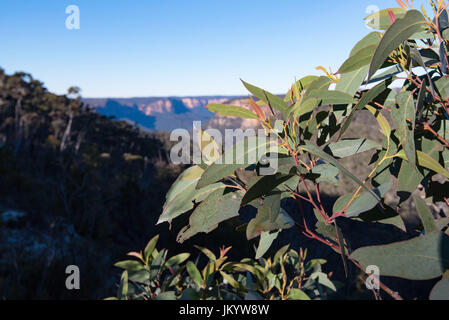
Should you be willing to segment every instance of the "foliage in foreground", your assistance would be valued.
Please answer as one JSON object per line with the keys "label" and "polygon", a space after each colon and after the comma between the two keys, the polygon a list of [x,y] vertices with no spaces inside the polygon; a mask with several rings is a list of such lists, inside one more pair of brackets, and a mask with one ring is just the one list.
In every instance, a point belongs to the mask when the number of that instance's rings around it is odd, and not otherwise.
{"label": "foliage in foreground", "polygon": [[244,259],[240,262],[231,262],[226,255],[231,248],[222,248],[217,256],[206,248],[197,247],[207,260],[202,269],[197,267],[198,261],[189,260],[190,253],[182,253],[169,258],[167,249],[157,250],[156,245],[159,237],[155,236],[147,245],[143,252],[131,252],[127,254],[135,259],[118,262],[114,266],[124,269],[116,297],[108,299],[135,300],[173,300],[177,299],[188,300],[260,300],[264,299],[273,300],[297,300],[326,299],[328,295],[336,290],[336,284],[330,280],[327,274],[323,273],[321,267],[327,261],[319,259],[306,261],[307,251],[301,250],[297,252],[286,246],[280,249],[272,258],[255,260],[251,259]]}
{"label": "foliage in foreground", "polygon": [[[367,17],[369,26],[380,31],[370,33],[354,46],[348,58],[335,74],[320,67],[326,76],[306,76],[294,83],[284,99],[245,82],[245,86],[252,95],[249,101],[252,111],[237,106],[209,105],[209,109],[218,115],[258,119],[267,136],[278,139],[274,146],[250,136],[239,143],[246,152],[228,165],[221,159],[230,159],[225,153],[240,149],[237,144],[232,151],[222,152],[219,141],[214,141],[209,134],[203,134],[201,138],[205,162],[187,169],[177,180],[168,194],[159,223],[169,222],[192,209],[189,224],[177,235],[180,243],[200,233],[208,233],[217,228],[220,223],[239,215],[240,207],[253,206],[259,213],[246,227],[247,239],[261,238],[256,258],[262,257],[281,231],[295,227],[299,228],[304,235],[327,245],[343,256],[345,267],[351,262],[363,271],[370,265],[378,266],[381,275],[416,280],[441,279],[431,293],[431,298],[447,295],[447,271],[449,267],[449,238],[447,229],[449,218],[430,210],[431,205],[449,205],[448,179],[449,155],[449,90],[448,61],[449,22],[446,3],[441,0],[436,3],[430,0],[434,18],[429,18],[428,12],[415,10],[413,1],[398,1],[400,8],[386,9]],[[417,228],[407,231],[411,239],[386,245],[352,248],[348,245],[347,236],[339,227],[339,221],[343,218],[405,229],[401,215],[406,210],[403,203],[412,198],[422,222]],[[383,144],[379,144],[362,136],[346,139],[342,138],[356,114],[370,111],[384,138]],[[346,176],[358,185],[357,189],[340,197],[334,204],[333,210],[326,210],[321,202],[320,186],[327,183],[338,185],[340,176]],[[374,150],[370,174],[362,178],[355,176],[345,165],[345,159],[369,150]],[[277,154],[279,165],[273,175],[261,175],[259,169],[266,164],[260,157],[250,161],[264,147],[272,155]],[[294,198],[298,204],[299,214],[285,211],[280,203],[283,198]],[[316,222],[314,226],[308,225],[303,206],[307,202],[314,207]],[[380,282],[380,287],[393,298],[401,300],[401,295]],[[387,203],[384,198],[387,191],[396,194],[395,200]]]}

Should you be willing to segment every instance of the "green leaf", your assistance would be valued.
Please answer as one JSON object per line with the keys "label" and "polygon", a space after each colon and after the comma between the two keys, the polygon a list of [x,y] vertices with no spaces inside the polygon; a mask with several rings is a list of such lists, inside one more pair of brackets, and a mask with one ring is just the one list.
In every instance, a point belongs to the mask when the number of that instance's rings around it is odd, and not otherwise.
{"label": "green leaf", "polygon": [[171,224],[174,219],[183,214],[193,209],[194,205],[194,201],[199,202],[203,201],[206,198],[213,192],[222,189],[226,188],[225,184],[221,183],[217,183],[205,186],[204,188],[198,189],[196,187],[198,179],[186,188],[184,193],[177,195],[174,199],[170,201],[165,203],[163,212],[158,221],[158,225],[162,223],[167,222]]}
{"label": "green leaf", "polygon": [[242,197],[241,192],[228,192],[225,188],[214,192],[207,197],[195,210],[190,217],[189,222],[189,226],[183,228],[178,235],[177,240],[182,243],[198,233],[208,233],[216,229],[220,223],[234,217],[238,216]]}
{"label": "green leaf", "polygon": [[203,283],[202,277],[201,274],[196,266],[193,262],[189,261],[188,260],[186,267],[189,275],[199,287],[202,287]]}
{"label": "green leaf", "polygon": [[359,262],[365,270],[369,265],[375,265],[379,267],[382,276],[388,276],[397,277],[414,280],[430,280],[441,276],[449,266],[449,237],[442,233],[438,232],[434,232],[429,234],[409,240],[386,245],[366,247],[358,249],[352,253],[351,258]]}
{"label": "green leaf", "polygon": [[311,94],[310,93],[316,90],[328,90],[331,83],[332,81],[327,77],[325,76],[321,76],[312,82],[310,84],[307,88],[305,95],[305,97],[307,97]]}
{"label": "green leaf", "polygon": [[378,145],[377,143],[371,140],[365,139],[344,139],[338,142],[331,143],[326,147],[325,151],[329,153],[336,158],[343,158],[367,151],[377,147]]}
{"label": "green leaf", "polygon": [[[392,108],[392,118],[398,128],[397,131],[400,139],[400,143],[403,147],[406,155],[409,162],[414,169],[416,166],[416,152],[414,135],[415,119],[416,113],[414,100],[411,92],[402,92],[397,95],[396,98],[399,108]],[[411,121],[412,128],[410,131],[407,119]]]}
{"label": "green leaf", "polygon": [[366,78],[369,66],[369,64],[359,69],[349,72],[342,74],[339,81],[336,86],[335,89],[339,91],[344,92],[352,96],[358,91]]}
{"label": "green leaf", "polygon": [[193,288],[187,288],[182,291],[182,295],[180,299],[181,300],[195,301],[201,299],[201,293],[196,290]]}
{"label": "green leaf", "polygon": [[228,117],[237,117],[247,119],[258,119],[258,116],[249,110],[242,107],[236,106],[225,105],[217,104],[211,104],[206,107],[209,111],[210,111],[218,115]]}
{"label": "green leaf", "polygon": [[384,63],[388,56],[405,41],[409,39],[414,34],[424,30],[425,26],[425,19],[421,12],[415,10],[411,10],[406,13],[404,17],[396,20],[387,30],[381,40],[372,58],[369,70],[368,78],[369,80]]}
{"label": "green leaf", "polygon": [[292,115],[294,119],[295,118],[301,117],[301,116],[311,112],[317,107],[319,102],[317,98],[313,97],[311,98],[306,98],[299,101],[292,106],[290,110],[290,115]]}
{"label": "green leaf", "polygon": [[359,215],[356,219],[361,221],[368,222],[374,222],[393,225],[404,231],[406,231],[405,227],[404,222],[399,214],[392,208],[390,206],[384,205],[384,209],[376,207],[369,211],[363,213]]}
{"label": "green leaf", "polygon": [[344,167],[335,159],[314,145],[308,142],[305,142],[307,143],[299,148],[301,148],[306,151],[316,156],[333,165],[338,168],[341,172],[347,176],[356,183],[363,188],[372,194],[374,197],[380,201],[381,199],[375,194],[363,183],[356,177],[351,173]]}
{"label": "green leaf", "polygon": [[247,90],[259,99],[267,104],[273,108],[280,111],[283,113],[287,112],[288,107],[287,103],[277,96],[270,93],[264,90],[250,84],[242,80],[243,83]]}
{"label": "green leaf", "polygon": [[166,196],[166,201],[168,202],[174,199],[176,196],[185,192],[189,185],[194,183],[199,180],[201,176],[204,172],[204,170],[198,166],[194,166],[189,168],[182,173],[171,187]]}
{"label": "green leaf", "polygon": [[220,273],[227,282],[234,288],[238,290],[245,290],[241,287],[243,286],[237,281],[236,281],[234,277],[222,271],[220,271]]}
{"label": "green leaf", "polygon": [[277,237],[279,233],[279,232],[274,233],[270,234],[270,232],[264,232],[266,233],[262,233],[260,238],[259,245],[256,252],[256,260],[262,258],[271,246],[273,242]]}
{"label": "green leaf", "polygon": [[443,231],[447,226],[448,228],[449,222],[449,217],[444,217],[446,218],[441,218],[435,221],[436,226],[438,231]]}
{"label": "green leaf", "polygon": [[224,270],[230,272],[245,272],[247,271],[254,275],[260,274],[259,273],[259,272],[254,266],[244,263],[240,263],[230,262],[223,265],[222,270]]}
{"label": "green leaf", "polygon": [[334,224],[328,224],[323,221],[319,220],[316,224],[316,232],[321,235],[331,240],[336,243],[339,243],[339,239],[338,232],[341,232],[341,230],[337,225],[337,229]]}
{"label": "green leaf", "polygon": [[391,128],[387,119],[376,109],[370,106],[366,106],[366,107],[375,117],[382,131],[385,135],[386,137],[390,137],[391,132]]}
{"label": "green leaf", "polygon": [[348,264],[348,260],[347,251],[346,249],[347,243],[341,230],[338,226],[336,221],[334,221],[334,226],[336,230],[337,240],[340,251],[345,272],[345,275],[347,279],[349,275]]}
{"label": "green leaf", "polygon": [[382,33],[377,31],[373,31],[360,40],[353,48],[350,53],[350,56],[353,56],[361,50],[366,47],[371,45],[375,45],[379,43],[379,42],[382,37]]}
{"label": "green leaf", "polygon": [[283,257],[290,247],[290,244],[283,246],[282,248],[278,250],[273,259],[273,263],[277,263],[277,261],[281,259]]}
{"label": "green leaf", "polygon": [[437,25],[440,32],[449,28],[449,21],[448,14],[447,10],[442,10],[439,16],[438,17]]}
{"label": "green leaf", "polygon": [[152,262],[150,266],[150,279],[154,279],[158,274],[162,268],[163,268],[165,259],[167,255],[167,251],[166,249],[162,249],[156,256],[155,254],[156,250],[154,251],[153,252],[153,256],[154,260]]}
{"label": "green leaf", "polygon": [[369,65],[375,50],[378,44],[374,44],[365,47],[360,50],[352,56],[346,60],[337,72],[339,74],[343,74],[357,70],[361,69],[361,68]]}
{"label": "green leaf", "polygon": [[427,78],[424,78],[420,89],[418,93],[418,97],[415,109],[418,115],[421,115],[422,110],[424,105],[424,101],[426,97],[427,91],[426,92],[427,86]]}
{"label": "green leaf", "polygon": [[[351,218],[357,216],[362,213],[366,212],[374,208],[379,202],[378,198],[379,198],[383,198],[386,193],[390,190],[392,186],[392,182],[388,182],[383,184],[377,188],[373,189],[370,193],[365,192],[358,197],[354,199],[347,209],[345,217]],[[349,201],[353,198],[353,194],[348,194],[341,197],[335,202],[333,210],[334,214],[343,210],[348,205]],[[373,193],[377,195],[378,199],[372,196]]]}
{"label": "green leaf", "polygon": [[270,139],[265,139],[254,136],[245,139],[237,143],[232,149],[225,152],[217,161],[207,168],[198,182],[196,188],[200,189],[231,175],[238,169],[247,167],[250,165],[258,163],[260,159],[268,153],[273,146]]}
{"label": "green leaf", "polygon": [[327,274],[320,272],[316,272],[311,275],[311,279],[313,280],[317,280],[319,284],[320,284],[336,292],[337,290],[335,286],[329,279],[327,275]]}
{"label": "green leaf", "polygon": [[256,217],[249,222],[247,229],[247,236],[248,240],[254,239],[262,233],[277,230],[281,230],[288,229],[294,226],[294,222],[287,212],[280,207],[280,193],[276,193],[265,198],[264,203],[258,209],[258,213]]}
{"label": "green leaf", "polygon": [[[440,160],[441,143],[439,140],[435,139],[429,139],[425,137],[421,137],[421,151],[426,154],[432,158],[436,161]],[[423,170],[424,174],[426,175],[428,174],[428,170]]]}
{"label": "green leaf", "polygon": [[[158,224],[166,222],[171,223],[173,219],[194,208],[193,200],[198,197],[211,191],[210,189],[205,189],[200,191],[196,190],[196,186],[204,171],[203,169],[198,166],[193,166],[182,173],[171,187],[166,196],[166,201],[163,208],[163,211],[159,219]],[[215,186],[211,188],[212,189],[219,186]]]}
{"label": "green leaf", "polygon": [[190,253],[182,253],[168,259],[166,263],[165,264],[165,268],[166,268],[182,264],[185,261],[190,257]]}
{"label": "green leaf", "polygon": [[447,29],[443,31],[442,34],[441,33],[443,39],[448,40],[449,40],[449,30]]}
{"label": "green leaf", "polygon": [[413,65],[413,67],[421,66],[422,67],[427,67],[431,65],[440,63],[440,58],[438,54],[434,51],[431,49],[423,49],[419,50],[415,48],[411,48],[411,50],[410,54],[412,59]]}
{"label": "green leaf", "polygon": [[[395,79],[392,77],[394,76],[402,72],[404,72],[403,71],[402,67],[398,64],[396,64],[389,68],[387,68],[383,71],[377,74],[366,82],[368,84],[376,83],[380,81],[389,80]],[[385,103],[384,106],[389,107],[388,103]],[[392,93],[396,94],[396,92],[392,90]],[[394,100],[393,98],[393,102],[395,102]]]}
{"label": "green leaf", "polygon": [[354,100],[352,96],[344,92],[333,90],[314,90],[309,93],[309,97],[313,97],[318,99],[321,105],[330,105],[345,104],[349,104],[354,102]]}
{"label": "green leaf", "polygon": [[367,21],[367,26],[368,26],[374,29],[385,30],[387,29],[392,25],[389,15],[388,11],[390,10],[394,13],[396,18],[400,18],[404,17],[407,11],[406,9],[400,8],[391,8],[389,9],[385,9],[371,14],[364,19],[365,20]]}
{"label": "green leaf", "polygon": [[382,150],[377,154],[378,160],[376,164],[377,169],[371,179],[371,182],[374,187],[377,187],[382,184],[390,181],[391,179],[391,172],[393,160],[392,158],[389,158],[380,163],[384,158],[386,154],[386,150]]}
{"label": "green leaf", "polygon": [[200,128],[194,128],[194,133],[198,134],[197,135],[197,140],[198,146],[201,152],[202,158],[203,163],[208,166],[216,161],[220,156],[220,148],[219,146],[212,136],[211,136],[205,131]]}
{"label": "green leaf", "polygon": [[144,267],[141,262],[134,260],[127,260],[119,262],[118,262],[113,265],[116,267],[130,271],[138,271],[144,268]]}
{"label": "green leaf", "polygon": [[383,93],[389,90],[388,87],[391,83],[391,82],[392,81],[388,80],[387,81],[383,81],[374,87],[369,90],[364,94],[362,96],[357,104],[353,109],[347,119],[343,125],[341,130],[340,137],[342,136],[349,126],[353,118],[355,112],[362,109],[373,100]]}
{"label": "green leaf", "polygon": [[292,288],[289,293],[288,296],[289,299],[292,300],[311,300],[310,297],[301,290],[296,288]]}
{"label": "green leaf", "polygon": [[414,202],[420,218],[421,220],[426,234],[428,234],[435,231],[438,231],[432,214],[426,203],[423,199],[416,197],[414,197]]}
{"label": "green leaf", "polygon": [[148,261],[152,254],[155,248],[159,238],[159,235],[156,236],[150,240],[144,250],[144,256],[146,261]]}
{"label": "green leaf", "polygon": [[195,248],[196,248],[202,252],[202,253],[208,257],[210,261],[216,261],[217,259],[215,255],[215,254],[211,253],[213,252],[206,248],[205,248],[195,245],[194,244]]}
{"label": "green leaf", "polygon": [[118,291],[118,299],[123,300],[124,300],[127,298],[128,290],[128,271],[125,270],[122,274]]}
{"label": "green leaf", "polygon": [[[419,166],[429,169],[448,178],[449,178],[449,172],[446,171],[438,162],[428,155],[420,151],[417,151],[417,162]],[[396,155],[399,157],[403,159],[408,161],[408,160],[403,150],[402,150]]]}
{"label": "green leaf", "polygon": [[314,167],[310,172],[314,175],[320,175],[318,176],[320,177],[316,178],[316,182],[320,183],[323,182],[328,182],[333,184],[337,186],[339,185],[338,177],[339,171],[335,166],[328,164],[324,164]]}
{"label": "green leaf", "polygon": [[424,178],[424,176],[421,172],[416,170],[406,161],[402,161],[401,167],[399,172],[397,192],[399,193],[404,192],[410,194],[414,192],[417,188]]}
{"label": "green leaf", "polygon": [[128,276],[128,280],[130,281],[139,283],[148,284],[150,280],[150,274],[148,270],[146,269],[141,269],[143,270],[135,271],[127,271],[129,272]]}
{"label": "green leaf", "polygon": [[444,100],[445,99],[449,98],[449,77],[447,76],[443,76],[445,77],[442,77],[436,81],[434,83],[436,87],[438,92],[441,96]]}
{"label": "green leaf", "polygon": [[449,279],[442,279],[434,286],[430,294],[429,300],[437,301],[445,301],[449,300]]}
{"label": "green leaf", "polygon": [[217,263],[213,261],[210,261],[204,268],[202,272],[202,276],[204,280],[204,283],[208,286],[210,282],[208,281],[212,278],[209,277],[215,272],[217,268],[218,270]]}
{"label": "green leaf", "polygon": [[[352,96],[357,92],[367,76],[371,57],[369,59],[366,63],[361,62],[362,56],[366,56],[366,51],[371,50],[366,48],[372,47],[378,44],[381,38],[381,33],[377,32],[372,32],[366,36],[355,45],[350,54],[350,58],[346,61],[339,71],[341,75],[340,79],[336,85],[336,90],[344,92]],[[371,53],[371,56],[374,52],[375,46]],[[354,67],[359,63],[359,67]]]}
{"label": "green leaf", "polygon": [[297,81],[295,85],[297,86],[300,91],[306,90],[311,84],[312,83],[320,77],[312,75],[310,76],[306,76]]}
{"label": "green leaf", "polygon": [[291,179],[296,177],[296,175],[286,175],[278,173],[274,175],[268,176],[264,176],[257,180],[257,182],[249,188],[242,200],[242,207],[261,197],[268,194],[278,187],[283,185]]}
{"label": "green leaf", "polygon": [[294,158],[289,155],[272,153],[271,155],[276,159],[278,160],[277,166],[278,168],[276,173],[280,173],[285,175],[289,175],[294,174],[297,172],[296,163],[294,159]]}
{"label": "green leaf", "polygon": [[159,294],[155,297],[155,300],[164,301],[172,301],[176,300],[176,295],[174,291],[166,291],[168,292],[163,292]]}

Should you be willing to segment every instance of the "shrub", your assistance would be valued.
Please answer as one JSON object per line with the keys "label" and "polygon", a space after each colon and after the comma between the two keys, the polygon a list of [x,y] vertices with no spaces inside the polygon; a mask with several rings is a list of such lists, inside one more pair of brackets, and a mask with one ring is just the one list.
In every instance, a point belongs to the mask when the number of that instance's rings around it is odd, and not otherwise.
{"label": "shrub", "polygon": [[[201,145],[205,161],[188,169],[177,180],[168,194],[160,222],[169,222],[192,209],[189,224],[177,235],[180,243],[200,233],[209,233],[222,222],[237,216],[242,207],[251,206],[257,209],[258,215],[245,227],[248,239],[260,238],[257,256],[262,257],[281,231],[291,228],[299,228],[304,235],[327,245],[343,256],[345,267],[351,262],[363,271],[373,265],[378,267],[381,275],[416,280],[439,280],[431,294],[432,299],[440,296],[448,282],[449,256],[448,218],[430,210],[429,206],[449,206],[447,183],[449,160],[449,90],[448,61],[449,20],[445,2],[441,0],[436,3],[430,1],[435,18],[431,19],[423,7],[421,12],[413,8],[413,2],[399,0],[400,7],[383,10],[368,17],[368,25],[378,30],[370,33],[354,46],[348,58],[335,74],[320,67],[326,76],[307,76],[294,83],[284,99],[248,83],[242,82],[253,96],[249,101],[252,111],[238,106],[208,105],[208,109],[220,115],[258,119],[268,138],[277,138],[274,145],[250,136],[217,157],[210,150],[220,151],[220,146],[204,134]],[[385,226],[391,225],[405,230],[401,215],[406,215],[405,201],[413,200],[421,222],[417,227],[409,227],[407,231],[408,240],[384,245],[350,248],[346,235],[339,226],[340,219],[349,219]],[[384,141],[380,144],[363,136],[347,139],[343,137],[355,116],[362,112],[369,112],[378,125]],[[342,175],[352,180],[357,186],[351,193],[341,196],[335,203],[332,210],[326,210],[321,202],[320,187],[328,183],[338,185]],[[371,162],[363,164],[373,168],[369,175],[361,179],[353,174],[345,165],[345,159],[369,150],[376,152]],[[290,216],[282,207],[281,202],[285,198],[295,198],[299,211],[299,218]],[[228,164],[218,161],[227,158],[226,152],[234,152],[240,146],[246,147],[241,160]],[[266,165],[266,156],[271,159],[275,155],[278,160],[278,166],[272,175],[262,175],[260,169]],[[316,221],[314,226],[307,224],[310,219],[302,208],[305,203],[313,205]],[[395,299],[402,299],[399,294],[380,282],[380,287]],[[269,152],[253,161],[249,161],[253,155],[264,148]],[[387,193],[395,195],[391,201],[384,200]]]}
{"label": "shrub", "polygon": [[327,261],[318,259],[306,261],[306,251],[301,250],[297,252],[286,246],[280,249],[273,258],[263,259],[256,261],[252,259],[244,259],[240,262],[231,262],[226,255],[231,248],[222,248],[217,256],[206,248],[197,247],[208,260],[202,269],[198,267],[198,259],[194,262],[189,259],[190,253],[182,253],[167,259],[168,253],[167,249],[157,250],[156,245],[159,237],[155,236],[147,245],[143,252],[131,252],[127,254],[136,259],[117,262],[115,266],[124,269],[122,274],[117,296],[109,299],[134,300],[172,300],[176,299],[191,300],[239,300],[244,299],[297,300],[326,299],[328,295],[336,290],[336,284],[328,279],[328,275],[322,272],[321,266]]}

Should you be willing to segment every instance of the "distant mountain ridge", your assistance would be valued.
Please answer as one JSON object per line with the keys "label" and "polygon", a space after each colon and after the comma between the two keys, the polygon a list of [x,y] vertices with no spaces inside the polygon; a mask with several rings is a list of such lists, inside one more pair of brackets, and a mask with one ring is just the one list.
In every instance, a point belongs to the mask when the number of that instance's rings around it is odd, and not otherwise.
{"label": "distant mountain ridge", "polygon": [[202,121],[204,124],[210,121],[215,115],[205,108],[208,104],[227,104],[231,101],[243,101],[245,98],[241,96],[199,96],[197,97],[153,97],[131,98],[85,98],[84,101],[92,107],[99,113],[106,116],[113,116],[119,120],[123,120],[138,124],[142,129],[164,131],[171,131],[178,128],[191,129],[193,121]]}

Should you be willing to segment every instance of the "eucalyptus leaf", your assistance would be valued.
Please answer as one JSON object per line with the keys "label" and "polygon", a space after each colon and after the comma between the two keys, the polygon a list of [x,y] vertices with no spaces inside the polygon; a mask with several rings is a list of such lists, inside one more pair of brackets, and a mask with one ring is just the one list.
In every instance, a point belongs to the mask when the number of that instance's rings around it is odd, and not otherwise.
{"label": "eucalyptus leaf", "polygon": [[[400,139],[400,144],[402,144],[406,155],[409,162],[414,169],[416,166],[416,151],[414,135],[415,119],[416,114],[415,105],[414,101],[413,96],[410,92],[405,92],[398,94],[396,98],[399,108],[392,108],[392,117],[397,127],[398,132]],[[411,124],[411,129],[409,129],[409,120]]]}
{"label": "eucalyptus leaf", "polygon": [[217,228],[220,223],[237,216],[239,212],[242,196],[240,192],[230,192],[225,189],[220,189],[211,194],[197,207],[190,217],[188,226],[182,229],[178,235],[177,240],[182,243],[198,233],[208,233]]}
{"label": "eucalyptus leaf", "polygon": [[406,13],[404,17],[396,20],[387,30],[381,40],[372,58],[369,70],[368,78],[370,79],[374,74],[384,63],[388,56],[406,40],[408,40],[412,35],[425,29],[425,23],[426,21],[423,15],[418,10],[411,10]]}
{"label": "eucalyptus leaf", "polygon": [[430,294],[429,300],[434,300],[445,301],[449,300],[449,279],[442,279],[434,286]]}
{"label": "eucalyptus leaf", "polygon": [[255,184],[251,186],[245,195],[242,201],[242,206],[246,205],[250,203],[254,200],[270,193],[275,189],[281,186],[290,180],[296,180],[296,175],[286,175],[278,173],[274,175],[261,177]]}
{"label": "eucalyptus leaf", "polygon": [[373,195],[373,197],[380,201],[381,200],[378,195],[372,192],[367,186],[351,173],[344,167],[335,159],[314,145],[308,142],[305,145],[301,146],[302,149],[316,156],[333,165],[337,168],[344,174],[363,188]]}
{"label": "eucalyptus leaf", "polygon": [[288,296],[289,299],[292,300],[311,300],[310,297],[301,290],[296,288],[292,288],[289,293]]}
{"label": "eucalyptus leaf", "polygon": [[273,242],[278,236],[279,232],[274,233],[266,232],[265,232],[261,234],[261,235],[258,247],[256,253],[256,260],[262,258],[269,249],[271,246]]}
{"label": "eucalyptus leaf", "polygon": [[417,197],[413,197],[415,203],[418,214],[422,222],[426,234],[428,234],[435,231],[438,231],[432,214],[426,203],[423,199]]}
{"label": "eucalyptus leaf", "polygon": [[[442,167],[439,163],[430,156],[420,151],[417,151],[417,162],[419,166],[429,169],[446,177],[449,178],[449,172]],[[396,155],[404,160],[408,160],[403,150]]]}
{"label": "eucalyptus leaf", "polygon": [[314,90],[309,93],[310,98],[311,97],[317,98],[321,105],[347,104],[353,103],[354,101],[353,97],[350,95],[344,92],[333,90]]}
{"label": "eucalyptus leaf", "polygon": [[387,245],[364,247],[357,250],[351,254],[351,258],[359,262],[365,270],[369,266],[374,265],[378,266],[382,276],[390,276],[403,278],[413,280],[427,280],[434,279],[441,276],[449,267],[449,236],[439,232],[433,232],[423,236],[400,242],[394,243]]}
{"label": "eucalyptus leaf", "polygon": [[326,147],[325,151],[331,155],[336,158],[344,158],[373,149],[374,148],[379,147],[377,143],[371,140],[367,139],[344,139],[337,142],[331,143]]}
{"label": "eucalyptus leaf", "polygon": [[156,247],[156,245],[159,239],[159,235],[156,236],[150,240],[144,250],[144,256],[146,260],[147,262],[151,256],[153,252]]}
{"label": "eucalyptus leaf", "polygon": [[201,274],[198,269],[196,265],[193,262],[189,261],[186,266],[187,270],[187,271],[189,275],[199,287],[202,287],[203,283],[203,280]]}
{"label": "eucalyptus leaf", "polygon": [[247,90],[262,101],[264,102],[273,108],[282,112],[283,113],[287,111],[288,106],[286,102],[284,102],[281,98],[266,91],[243,81],[242,81]]}
{"label": "eucalyptus leaf", "polygon": [[239,168],[245,168],[250,165],[258,163],[260,159],[273,149],[273,142],[268,139],[262,139],[255,136],[254,137],[245,138],[245,139],[239,142],[231,149],[225,152],[217,161],[207,168],[199,180],[196,189],[200,189],[231,175]]}
{"label": "eucalyptus leaf", "polygon": [[258,209],[258,213],[256,217],[249,222],[247,229],[247,236],[248,240],[254,239],[263,233],[271,231],[288,229],[294,226],[295,224],[292,218],[288,214],[285,210],[280,207],[280,195],[281,194],[277,193],[270,196],[265,199],[263,204]]}
{"label": "eucalyptus leaf", "polygon": [[348,194],[341,197],[335,202],[333,210],[334,214],[343,210],[347,207],[345,211],[345,217],[352,218],[350,217],[355,217],[374,208],[379,202],[379,200],[373,197],[372,193],[376,194],[378,198],[383,198],[384,195],[390,190],[392,186],[392,182],[388,182],[383,184],[377,188],[373,189],[371,193],[366,192],[357,197],[353,200],[349,206],[347,206],[353,197],[353,194]]}
{"label": "eucalyptus leaf", "polygon": [[391,22],[389,14],[389,10],[394,14],[396,18],[401,18],[406,15],[407,10],[402,8],[391,8],[387,9],[386,9],[375,12],[366,17],[365,19],[367,22],[367,26],[368,26],[374,29],[386,30],[387,29],[391,26]]}
{"label": "eucalyptus leaf", "polygon": [[207,106],[208,110],[221,116],[232,117],[237,117],[247,119],[258,119],[258,116],[249,110],[242,107],[236,106],[225,105],[215,104],[211,104]]}

